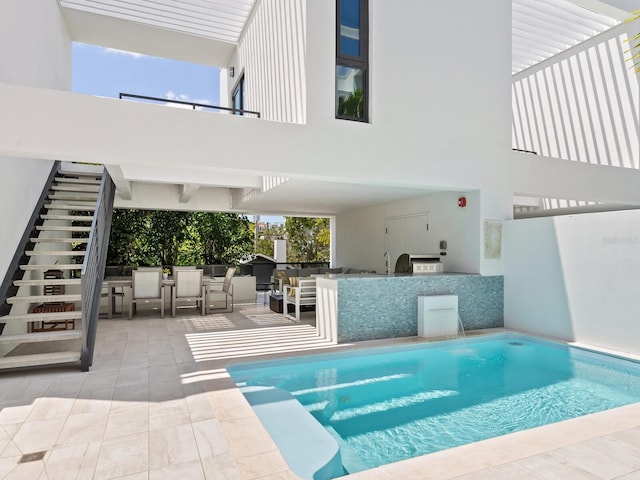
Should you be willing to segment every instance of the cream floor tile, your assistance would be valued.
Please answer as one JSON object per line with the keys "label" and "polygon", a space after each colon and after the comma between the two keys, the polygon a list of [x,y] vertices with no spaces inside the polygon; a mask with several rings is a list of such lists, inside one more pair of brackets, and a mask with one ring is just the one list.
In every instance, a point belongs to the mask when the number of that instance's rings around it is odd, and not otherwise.
{"label": "cream floor tile", "polygon": [[595,480],[601,478],[572,463],[554,452],[548,452],[543,454],[533,456],[529,458],[521,460],[518,463],[523,466],[534,472],[541,478],[546,480],[567,479]]}
{"label": "cream floor tile", "polygon": [[44,459],[45,471],[50,480],[65,480],[77,478],[80,473],[86,451],[88,447],[88,443],[84,445],[75,445],[71,447],[56,448],[47,453]]}
{"label": "cream floor tile", "polygon": [[184,399],[178,399],[149,404],[149,426],[150,430],[160,429],[178,425],[183,425],[191,422],[186,402]]}
{"label": "cream floor tile", "polygon": [[261,478],[267,475],[271,475],[284,472],[289,471],[289,467],[279,451],[275,451],[268,453],[245,457],[237,459],[238,468],[243,479],[250,480]]}
{"label": "cream floor tile", "polygon": [[91,392],[96,398],[77,398],[74,403],[73,407],[70,412],[70,415],[89,414],[98,414],[107,415],[111,409],[112,399],[114,388],[113,387]]}
{"label": "cream floor tile", "polygon": [[175,365],[175,357],[172,352],[170,353],[164,352],[166,353],[161,353],[157,354],[149,355],[149,367],[165,366],[170,365]]}
{"label": "cream floor tile", "polygon": [[1,426],[8,435],[12,438],[13,438],[21,426],[23,424],[19,423],[18,424],[14,424],[4,425]]}
{"label": "cream floor tile", "polygon": [[131,434],[147,432],[149,429],[149,408],[148,404],[143,404],[112,410],[109,414],[103,438],[108,439],[131,435]]}
{"label": "cream floor tile", "polygon": [[[149,472],[141,472],[141,473],[119,477],[118,478],[113,480],[148,480],[149,478]],[[189,479],[185,479],[183,480],[187,480]]]}
{"label": "cream floor tile", "polygon": [[201,458],[213,457],[223,454],[228,453],[229,447],[220,422],[216,419],[211,419],[193,423],[192,425],[199,452]]}
{"label": "cream floor tile", "polygon": [[199,454],[193,430],[191,424],[184,424],[186,425],[174,426],[157,430],[151,430],[149,436],[149,463],[151,469],[175,465],[199,459]]}
{"label": "cream floor tile", "polygon": [[153,469],[149,471],[149,480],[173,480],[177,479],[200,480],[204,480],[205,478],[200,460],[195,460],[193,461],[179,464],[157,469]]}
{"label": "cream floor tile", "polygon": [[590,442],[586,442],[561,448],[554,452],[571,463],[591,473],[600,478],[613,478],[630,473],[640,467],[640,455],[636,454],[635,458],[630,458],[624,455],[628,449],[624,452],[615,452],[615,446],[620,445],[624,445],[624,442],[610,440],[603,437]]}
{"label": "cream floor tile", "polygon": [[27,463],[19,464],[3,477],[3,480],[20,480],[41,479],[46,480],[48,477],[42,477],[44,470],[44,464],[41,460]]}
{"label": "cream floor tile", "polygon": [[277,448],[261,423],[257,417],[253,417],[230,421],[221,421],[223,431],[229,444],[230,452],[237,458],[252,456],[275,451]]}
{"label": "cream floor tile", "polygon": [[103,441],[99,454],[95,470],[95,480],[104,480],[116,478],[137,473],[146,472],[149,468],[149,433],[140,433],[124,437],[120,437]]}
{"label": "cream floor tile", "polygon": [[20,456],[23,454],[22,453],[15,443],[11,440],[4,448],[0,453],[0,458],[4,458],[11,457]]}
{"label": "cream floor tile", "polygon": [[3,426],[23,423],[29,415],[34,405],[30,401],[25,404],[16,404],[15,402],[0,404],[0,425]]}
{"label": "cream floor tile", "polygon": [[48,450],[54,447],[67,418],[57,418],[50,420],[43,420],[24,423],[13,438],[14,442],[23,453],[39,452],[37,451]]}
{"label": "cream floor tile", "polygon": [[193,394],[185,398],[192,423],[216,418],[216,416],[212,406],[206,393],[196,393],[198,394]]}
{"label": "cream floor tile", "polygon": [[12,437],[8,434],[4,428],[0,426],[0,456],[2,456],[2,453],[11,441]]}
{"label": "cream floor tile", "polygon": [[149,385],[149,402],[161,402],[171,400],[181,399],[184,398],[184,393],[181,382],[178,378],[174,378],[163,381],[164,382],[155,381]]}
{"label": "cream floor tile", "polygon": [[136,368],[121,369],[118,375],[116,386],[118,388],[122,387],[144,385],[146,386],[148,383],[148,368],[144,368],[134,367]]}
{"label": "cream floor tile", "polygon": [[640,480],[640,470],[637,471],[633,472],[632,472],[626,475],[617,478],[616,480]]}
{"label": "cream floor tile", "polygon": [[77,480],[93,480],[100,450],[102,445],[102,441],[98,441],[90,443],[86,448],[82,463],[78,476]]}
{"label": "cream floor tile", "polygon": [[17,467],[19,459],[20,459],[20,455],[10,457],[0,458],[0,479],[4,479],[11,471]]}
{"label": "cream floor tile", "polygon": [[116,387],[113,394],[112,404],[112,408],[120,408],[123,406],[130,406],[134,404],[142,404],[148,402],[148,386],[140,384],[141,385],[132,385],[121,387]]}
{"label": "cream floor tile", "polygon": [[637,448],[640,448],[640,427],[635,427],[633,428],[629,428],[613,433],[611,436],[622,441]]}
{"label": "cream floor tile", "polygon": [[36,400],[35,404],[25,422],[41,420],[46,420],[58,418],[63,418],[68,416],[72,408],[76,398],[70,398],[44,397]]}
{"label": "cream floor tile", "polygon": [[231,454],[223,454],[213,457],[209,457],[201,459],[206,480],[243,480],[235,460]]}
{"label": "cream floor tile", "polygon": [[58,439],[57,444],[61,446],[66,446],[88,444],[95,441],[102,440],[107,422],[107,414],[97,414],[91,413],[86,414],[75,415],[68,417]]}
{"label": "cream floor tile", "polygon": [[48,387],[44,395],[48,397],[62,397],[75,398],[80,392],[87,377],[87,373],[77,372],[77,375],[59,377]]}
{"label": "cream floor tile", "polygon": [[250,418],[255,416],[253,410],[240,391],[236,389],[231,390],[208,392],[209,400],[213,406],[217,418],[222,421],[236,420],[246,418]]}
{"label": "cream floor tile", "polygon": [[118,376],[118,371],[94,373],[93,366],[91,370],[91,375],[87,378],[80,392],[81,395],[86,392],[104,389],[111,387],[111,388],[115,387],[117,382]]}

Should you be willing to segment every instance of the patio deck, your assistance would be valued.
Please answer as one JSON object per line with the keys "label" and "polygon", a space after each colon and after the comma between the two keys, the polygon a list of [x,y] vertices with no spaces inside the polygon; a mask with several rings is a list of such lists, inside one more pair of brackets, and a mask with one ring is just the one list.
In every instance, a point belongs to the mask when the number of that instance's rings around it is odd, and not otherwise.
{"label": "patio deck", "polygon": [[[193,310],[180,312],[176,318],[161,318],[154,312],[141,312],[131,321],[123,319],[100,320],[94,362],[91,372],[81,373],[76,366],[5,373],[0,375],[0,479],[176,479],[245,479],[282,480],[298,478],[288,468],[279,451],[224,369],[231,361],[270,358],[330,350],[360,348],[384,344],[424,341],[412,338],[334,346],[316,337],[312,314],[298,325],[271,311],[259,300],[258,304],[237,306],[235,313],[200,316]],[[363,480],[420,479],[553,479],[640,479],[640,403],[629,406],[403,461],[342,478]],[[43,452],[43,459],[19,463],[22,454]]]}

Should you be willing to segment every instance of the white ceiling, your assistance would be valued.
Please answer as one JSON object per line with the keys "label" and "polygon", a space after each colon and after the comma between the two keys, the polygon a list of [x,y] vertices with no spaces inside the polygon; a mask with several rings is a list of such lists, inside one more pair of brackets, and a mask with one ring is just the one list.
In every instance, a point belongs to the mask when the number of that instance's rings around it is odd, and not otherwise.
{"label": "white ceiling", "polygon": [[156,27],[231,43],[237,42],[256,0],[92,0],[59,0],[61,7],[112,17]]}

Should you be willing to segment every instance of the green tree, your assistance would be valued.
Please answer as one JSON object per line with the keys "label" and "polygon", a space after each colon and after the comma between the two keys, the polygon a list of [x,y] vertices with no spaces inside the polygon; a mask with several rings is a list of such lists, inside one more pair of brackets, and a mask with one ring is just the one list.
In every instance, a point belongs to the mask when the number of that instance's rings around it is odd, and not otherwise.
{"label": "green tree", "polygon": [[111,265],[179,265],[225,263],[234,264],[253,249],[253,236],[250,223],[246,217],[234,214],[222,213],[132,210],[115,210],[113,215],[107,263]]}
{"label": "green tree", "polygon": [[274,255],[274,239],[284,238],[285,231],[284,230],[284,226],[280,225],[268,225],[262,233],[260,233],[256,241],[255,252],[271,257]]}
{"label": "green tree", "polygon": [[348,96],[342,94],[338,99],[338,114],[353,118],[364,119],[364,90],[361,88],[357,88],[354,92],[349,94]]}
{"label": "green tree", "polygon": [[328,218],[298,217],[285,217],[285,229],[287,237],[287,259],[291,262],[328,262],[330,258],[330,227]]}
{"label": "green tree", "polygon": [[[629,51],[631,54],[631,61],[636,72],[640,77],[640,31],[629,40],[631,46]],[[632,11],[632,17],[626,21],[640,23],[640,10]]]}
{"label": "green tree", "polygon": [[202,256],[202,262],[206,264],[237,264],[241,257],[253,251],[253,232],[252,225],[246,216],[228,213],[214,213],[194,212],[192,216],[194,228],[200,240]]}

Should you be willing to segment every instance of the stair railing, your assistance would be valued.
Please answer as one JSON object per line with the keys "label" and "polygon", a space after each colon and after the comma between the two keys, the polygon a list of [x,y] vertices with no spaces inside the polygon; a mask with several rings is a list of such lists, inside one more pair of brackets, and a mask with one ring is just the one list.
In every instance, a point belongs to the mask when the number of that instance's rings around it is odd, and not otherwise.
{"label": "stair railing", "polygon": [[115,191],[115,185],[105,168],[103,173],[90,234],[87,246],[81,274],[82,308],[82,323],[83,335],[81,357],[81,371],[88,371],[93,362],[93,358],[103,279],[108,247]]}
{"label": "stair railing", "polygon": [[[33,211],[15,251],[14,255],[8,267],[4,278],[0,287],[0,316],[4,316],[10,314],[11,306],[6,301],[7,298],[15,295],[18,289],[13,282],[22,279],[24,275],[24,271],[19,268],[21,264],[28,264],[29,258],[25,252],[34,248],[34,246],[30,239],[37,236],[36,226],[40,226],[44,223],[40,215],[45,213],[44,206],[47,200],[47,196],[50,192],[61,163],[60,161],[55,161],[52,166],[51,170],[48,177],[43,186],[42,192],[39,199],[35,204]],[[0,323],[0,335],[4,328],[4,323]]]}

